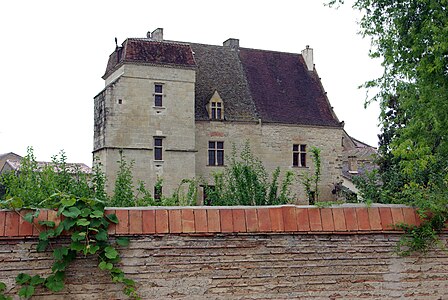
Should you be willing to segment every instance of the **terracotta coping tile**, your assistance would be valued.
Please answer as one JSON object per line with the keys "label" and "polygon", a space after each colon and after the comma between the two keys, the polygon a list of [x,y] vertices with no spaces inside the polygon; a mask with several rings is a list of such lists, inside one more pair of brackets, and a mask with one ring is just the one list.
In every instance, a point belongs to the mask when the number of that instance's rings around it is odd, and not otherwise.
{"label": "terracotta coping tile", "polygon": [[182,221],[181,210],[179,209],[175,209],[171,210],[168,210],[169,218],[169,232],[172,233],[181,233],[182,231]]}
{"label": "terracotta coping tile", "polygon": [[228,208],[230,209],[220,209],[220,216],[221,232],[234,232],[233,227],[233,218],[232,209]]}
{"label": "terracotta coping tile", "polygon": [[182,224],[182,232],[187,233],[194,233],[195,231],[195,221],[193,209],[183,209],[181,210]]}
{"label": "terracotta coping tile", "polygon": [[424,221],[423,220],[419,214],[418,211],[418,209],[414,209],[414,214],[415,216],[416,226],[422,225],[420,224]]}
{"label": "terracotta coping tile", "polygon": [[297,225],[298,231],[310,231],[310,223],[309,219],[308,210],[307,208],[296,208]]}
{"label": "terracotta coping tile", "polygon": [[381,220],[378,208],[372,207],[367,208],[367,212],[368,210],[370,224],[371,230],[383,230],[383,227],[381,223]]}
{"label": "terracotta coping tile", "polygon": [[318,208],[309,208],[307,209],[308,213],[310,228],[311,231],[321,231],[323,230],[322,226],[322,222],[321,218],[320,209]]}
{"label": "terracotta coping tile", "polygon": [[297,218],[296,211],[295,207],[287,206],[283,207],[282,208],[284,230],[288,232],[291,231],[293,232],[298,230],[297,222]]}
{"label": "terracotta coping tile", "polygon": [[357,215],[358,225],[359,230],[371,230],[370,225],[369,215],[366,207],[357,207],[356,210]]}
{"label": "terracotta coping tile", "polygon": [[333,209],[331,208],[321,208],[320,210],[322,226],[322,230],[325,231],[334,231],[335,229],[333,218],[333,212],[332,214]]}
{"label": "terracotta coping tile", "polygon": [[269,208],[257,208],[258,226],[260,232],[271,232],[272,230],[271,221],[270,217]]}
{"label": "terracotta coping tile", "polygon": [[5,229],[6,215],[6,211],[0,211],[0,236],[4,236],[5,234]]}
{"label": "terracotta coping tile", "polygon": [[245,211],[244,209],[233,209],[232,211],[233,221],[234,231],[237,232],[246,232],[247,230],[246,228]]}
{"label": "terracotta coping tile", "polygon": [[255,209],[245,209],[245,214],[246,222],[247,232],[257,232],[259,231],[258,224],[258,217],[257,210]]}
{"label": "terracotta coping tile", "polygon": [[273,208],[269,208],[269,212],[271,223],[271,225],[272,231],[277,232],[284,232],[283,213],[283,211],[281,207],[275,207]]}
{"label": "terracotta coping tile", "polygon": [[47,221],[48,214],[48,210],[44,209],[40,209],[39,212],[39,214],[37,218],[34,218],[33,224],[33,235],[35,236],[39,236],[40,233],[45,230],[44,226],[40,225],[39,222],[40,221]]}
{"label": "terracotta coping tile", "polygon": [[142,210],[142,229],[144,234],[152,234],[156,232],[155,229],[155,210],[151,209],[152,210],[148,210],[144,209],[146,210]]}
{"label": "terracotta coping tile", "polygon": [[196,209],[194,210],[194,214],[195,228],[196,232],[200,232],[203,233],[208,232],[207,217],[207,210],[203,209]]}
{"label": "terracotta coping tile", "polygon": [[207,209],[207,216],[208,232],[221,232],[220,219],[220,210],[216,209]]}
{"label": "terracotta coping tile", "polygon": [[55,227],[54,228],[58,227],[59,223],[60,225],[60,221],[61,221],[59,216],[57,216],[57,211],[53,210],[47,210],[47,220],[49,221],[53,221],[55,223]]}
{"label": "terracotta coping tile", "polygon": [[381,220],[383,230],[392,230],[393,228],[393,221],[390,207],[379,207],[379,212]]}
{"label": "terracotta coping tile", "polygon": [[[111,222],[108,224],[110,224],[108,228],[108,234],[115,234],[116,232],[116,224]],[[115,210],[111,210],[109,209],[105,211],[105,215],[116,214],[116,211]]]}
{"label": "terracotta coping tile", "polygon": [[403,207],[402,210],[404,218],[404,222],[409,225],[414,226],[418,225],[417,224],[416,216],[415,213],[415,209],[410,207]]}
{"label": "terracotta coping tile", "polygon": [[345,208],[343,209],[347,230],[352,231],[358,231],[358,222],[357,218],[356,209],[353,207],[349,207],[351,208]]}
{"label": "terracotta coping tile", "polygon": [[19,235],[19,221],[20,217],[16,211],[7,211],[6,214],[5,234],[5,236],[14,237]]}
{"label": "terracotta coping tile", "polygon": [[129,232],[129,210],[125,209],[117,209],[116,212],[117,217],[119,221],[119,222],[116,226],[116,234],[128,234]]}
{"label": "terracotta coping tile", "polygon": [[404,218],[403,213],[401,207],[391,207],[391,211],[393,223],[395,225],[399,224],[404,223]]}
{"label": "terracotta coping tile", "polygon": [[344,209],[342,208],[334,208],[332,209],[334,225],[335,231],[347,231],[346,218],[345,219]]}
{"label": "terracotta coping tile", "polygon": [[[32,236],[33,234],[33,224],[26,221],[25,221],[24,217],[29,213],[31,213],[34,211],[30,210],[20,210],[20,216],[21,214],[19,221],[19,236]],[[1,224],[1,220],[0,222]],[[1,233],[0,235],[1,237]]]}
{"label": "terracotta coping tile", "polygon": [[155,210],[155,229],[156,233],[169,233],[169,221],[168,210],[164,209],[159,209]]}
{"label": "terracotta coping tile", "polygon": [[144,232],[143,231],[142,210],[129,210],[129,233],[132,234],[141,234]]}

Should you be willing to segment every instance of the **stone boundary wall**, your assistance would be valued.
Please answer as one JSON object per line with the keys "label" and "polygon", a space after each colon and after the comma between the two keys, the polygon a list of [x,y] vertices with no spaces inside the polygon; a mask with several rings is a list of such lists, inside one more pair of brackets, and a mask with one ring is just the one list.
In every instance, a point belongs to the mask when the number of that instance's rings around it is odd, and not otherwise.
{"label": "stone boundary wall", "polygon": [[[116,213],[121,223],[110,228],[111,239],[118,235],[128,235],[131,241],[130,245],[120,250],[122,268],[128,276],[136,281],[142,299],[387,299],[444,299],[448,293],[448,255],[446,250],[435,249],[424,255],[413,255],[409,257],[400,257],[395,254],[395,246],[404,233],[394,226],[400,223],[419,224],[419,218],[413,208],[397,205],[375,205],[368,207],[357,205],[345,205],[326,208],[287,205],[267,207],[178,207],[110,208],[106,213]],[[17,212],[0,210],[0,280],[8,285],[8,294],[15,295],[18,288],[15,283],[15,276],[22,271],[31,274],[48,274],[53,262],[51,250],[39,253],[35,252],[38,230],[20,218]],[[112,282],[106,273],[95,267],[98,263],[95,257],[80,257],[67,270],[66,288],[55,294],[38,289],[32,299],[126,299],[121,290],[121,286]],[[43,210],[38,219],[58,221],[55,211]],[[71,239],[67,236],[54,241],[55,245],[67,244]],[[446,245],[448,240],[446,232],[441,235],[442,242]]]}

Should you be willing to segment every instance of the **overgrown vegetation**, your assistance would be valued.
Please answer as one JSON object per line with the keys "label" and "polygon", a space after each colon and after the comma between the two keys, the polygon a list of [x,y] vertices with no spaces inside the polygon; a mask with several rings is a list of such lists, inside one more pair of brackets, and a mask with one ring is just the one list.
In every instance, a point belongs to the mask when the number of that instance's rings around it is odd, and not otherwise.
{"label": "overgrown vegetation", "polygon": [[[369,101],[379,101],[381,109],[380,117],[382,128],[379,151],[379,169],[360,190],[375,201],[386,203],[402,203],[419,207],[424,220],[423,224],[418,228],[405,228],[409,234],[399,247],[402,254],[408,254],[415,250],[427,250],[429,246],[437,244],[437,234],[448,218],[448,129],[448,41],[446,37],[448,33],[448,25],[447,0],[406,0],[402,1],[388,0],[356,0],[352,6],[361,12],[360,30],[362,35],[371,39],[370,57],[381,58],[384,69],[383,75],[364,84],[366,88],[375,88],[380,91]],[[330,4],[343,3],[343,0],[331,0]]]}
{"label": "overgrown vegetation", "polygon": [[301,183],[304,188],[309,201],[309,204],[312,205],[319,201],[319,183],[321,179],[321,160],[320,149],[316,147],[311,147],[311,156],[313,163],[314,167],[314,171],[313,175],[308,172],[302,172],[300,180]]}
{"label": "overgrown vegetation", "polygon": [[249,143],[247,141],[238,155],[235,144],[229,159],[229,163],[225,168],[224,172],[214,174],[214,186],[205,185],[205,192],[210,205],[274,205],[292,203],[294,199],[291,193],[291,187],[295,178],[295,174],[288,170],[284,175],[280,184],[280,169],[278,168],[269,176],[262,163],[259,159],[252,154]]}

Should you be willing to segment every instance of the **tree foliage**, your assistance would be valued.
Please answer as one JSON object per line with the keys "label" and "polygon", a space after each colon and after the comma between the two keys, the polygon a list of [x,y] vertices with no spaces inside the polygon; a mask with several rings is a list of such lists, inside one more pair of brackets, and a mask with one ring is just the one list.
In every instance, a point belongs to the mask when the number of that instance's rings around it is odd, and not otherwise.
{"label": "tree foliage", "polygon": [[[370,101],[376,100],[380,102],[382,131],[380,135],[379,162],[379,178],[382,182],[381,195],[382,202],[397,202],[415,205],[421,208],[423,212],[431,212],[432,220],[437,219],[437,224],[443,224],[447,217],[448,191],[448,26],[448,0],[355,0],[353,7],[361,12],[360,31],[363,36],[371,39],[370,57],[381,57],[384,70],[383,75],[364,84],[366,88],[375,87],[380,91]],[[441,227],[431,225],[424,228],[439,231]],[[343,3],[343,0],[331,0],[330,4]],[[430,233],[419,236],[431,236]],[[423,226],[430,224],[430,219]]]}

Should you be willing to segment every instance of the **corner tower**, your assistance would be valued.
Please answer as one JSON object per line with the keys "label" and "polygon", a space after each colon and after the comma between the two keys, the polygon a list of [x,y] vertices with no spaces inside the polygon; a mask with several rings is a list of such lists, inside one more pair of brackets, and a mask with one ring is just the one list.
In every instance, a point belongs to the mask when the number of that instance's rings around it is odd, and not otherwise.
{"label": "corner tower", "polygon": [[[163,178],[163,194],[171,194],[183,178],[192,178],[195,174],[195,87],[196,65],[190,45],[163,41],[163,29],[157,29],[145,38],[131,38],[124,41],[121,47],[117,46],[115,50],[110,56],[104,76],[105,87],[94,99],[94,156],[101,162],[108,181],[107,192],[112,192],[118,168],[118,163],[121,152],[128,162],[134,161],[133,173],[135,181],[143,181],[151,191],[158,178]],[[164,173],[171,174],[164,177]]]}

